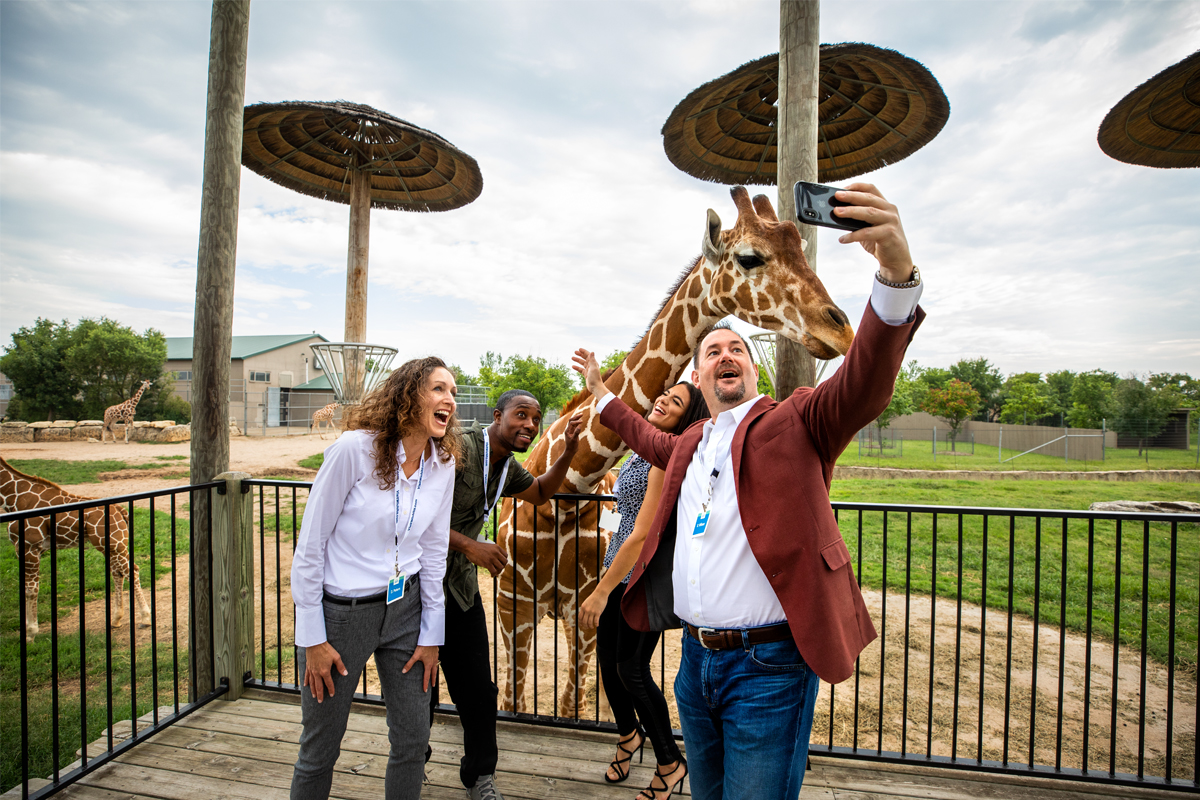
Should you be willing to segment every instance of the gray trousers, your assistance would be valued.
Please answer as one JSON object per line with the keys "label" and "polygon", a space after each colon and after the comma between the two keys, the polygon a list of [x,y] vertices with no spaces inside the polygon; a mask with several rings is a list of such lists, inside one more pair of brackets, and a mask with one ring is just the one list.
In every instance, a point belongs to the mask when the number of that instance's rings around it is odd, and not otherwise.
{"label": "gray trousers", "polygon": [[[404,598],[389,605],[382,601],[352,606],[324,602],[327,642],[339,653],[349,675],[341,676],[335,667],[331,670],[335,691],[318,704],[308,686],[302,687],[302,729],[299,752],[291,786],[291,800],[325,800],[330,794],[333,772],[347,724],[353,695],[369,657],[374,654],[385,704],[390,749],[385,778],[385,800],[417,800],[421,795],[426,747],[429,739],[428,711],[430,694],[422,688],[423,666],[418,662],[406,675],[401,672],[417,645],[421,616],[419,576],[410,576]],[[299,674],[305,671],[305,648],[299,648]]]}

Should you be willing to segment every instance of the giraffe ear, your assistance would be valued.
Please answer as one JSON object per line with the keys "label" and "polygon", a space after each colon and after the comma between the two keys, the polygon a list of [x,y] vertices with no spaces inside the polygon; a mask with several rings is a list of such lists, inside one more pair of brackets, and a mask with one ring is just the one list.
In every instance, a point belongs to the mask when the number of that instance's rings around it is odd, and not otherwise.
{"label": "giraffe ear", "polygon": [[807,251],[808,243],[807,239],[801,238],[801,245],[802,253],[805,253]]}
{"label": "giraffe ear", "polygon": [[705,258],[714,264],[719,264],[724,251],[724,246],[720,236],[721,230],[721,221],[716,212],[710,208],[707,213],[707,220],[705,233],[702,242],[702,252]]}

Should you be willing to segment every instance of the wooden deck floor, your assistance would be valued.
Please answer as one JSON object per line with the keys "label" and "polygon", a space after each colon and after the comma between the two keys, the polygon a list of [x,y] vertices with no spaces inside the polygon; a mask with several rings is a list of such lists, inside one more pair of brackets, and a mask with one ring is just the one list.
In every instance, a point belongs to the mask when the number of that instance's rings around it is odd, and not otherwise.
{"label": "wooden deck floor", "polygon": [[[286,800],[301,727],[297,697],[252,689],[238,702],[217,701],[186,718],[56,796],[73,800],[210,800]],[[799,800],[897,800],[901,798],[1044,800],[1099,800],[1103,798],[1179,798],[1179,792],[1100,787],[1068,781],[1016,778],[916,767],[892,767],[832,758],[815,758]],[[499,724],[500,767],[496,783],[507,798],[561,798],[631,800],[653,775],[652,754],[645,765],[634,764],[629,781],[616,787],[604,783],[601,777],[614,749],[612,736],[510,723]],[[334,777],[333,798],[382,799],[387,740],[382,708],[356,705]],[[428,766],[424,799],[464,798],[457,767],[461,752],[461,733],[455,717],[439,718],[432,732],[434,755]]]}

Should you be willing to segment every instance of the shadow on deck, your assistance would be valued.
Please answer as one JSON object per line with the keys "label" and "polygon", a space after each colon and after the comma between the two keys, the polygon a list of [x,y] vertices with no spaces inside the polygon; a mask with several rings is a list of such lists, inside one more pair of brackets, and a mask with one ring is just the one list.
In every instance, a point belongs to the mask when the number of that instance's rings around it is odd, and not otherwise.
{"label": "shadow on deck", "polygon": [[[236,702],[214,701],[55,796],[75,800],[133,800],[156,798],[167,800],[287,800],[301,726],[298,696],[250,689]],[[947,769],[883,765],[838,758],[815,757],[799,800],[860,800],[904,798],[1042,800],[1085,800],[1105,798],[1179,798],[1179,792],[1088,784],[1072,781],[994,775]],[[614,736],[501,721],[499,726],[500,766],[496,784],[507,798],[561,798],[631,800],[653,777],[652,752],[644,765],[635,763],[628,782],[614,787],[601,780],[613,752]],[[331,798],[374,800],[382,797],[388,744],[382,707],[355,704],[333,782]],[[422,797],[434,800],[466,796],[458,778],[458,761],[462,754],[461,734],[456,717],[439,715],[431,735],[434,755],[426,770],[427,780]],[[15,787],[2,798],[20,797],[20,787]],[[46,783],[31,781],[31,792]]]}

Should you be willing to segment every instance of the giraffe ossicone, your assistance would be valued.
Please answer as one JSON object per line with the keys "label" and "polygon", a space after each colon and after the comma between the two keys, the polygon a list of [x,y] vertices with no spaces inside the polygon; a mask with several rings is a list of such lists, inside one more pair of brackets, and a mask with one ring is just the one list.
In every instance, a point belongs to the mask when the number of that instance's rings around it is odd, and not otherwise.
{"label": "giraffe ossicone", "polygon": [[[24,546],[23,582],[26,614],[25,638],[31,642],[39,631],[37,612],[40,560],[51,548],[60,549],[77,546],[81,528],[80,511],[54,514],[53,519],[49,510],[47,514],[8,524],[9,537],[17,550],[18,562],[22,557],[22,539]],[[150,609],[141,587],[139,569],[130,561],[128,544],[130,531],[124,508],[113,506],[83,509],[82,528],[89,542],[102,554],[108,553],[115,597],[111,626],[120,628],[124,619],[123,583],[126,577],[131,575],[131,590],[135,598],[143,627],[150,625]],[[53,482],[17,471],[0,456],[0,504],[5,512],[26,511],[91,500],[87,498],[70,494]]]}
{"label": "giraffe ossicone", "polygon": [[[734,225],[725,231],[716,211],[708,209],[699,255],[672,288],[647,331],[620,365],[605,376],[605,385],[630,407],[647,413],[656,397],[682,377],[703,332],[711,325],[729,315],[797,341],[815,357],[826,360],[846,353],[854,337],[846,314],[835,305],[803,254],[806,244],[793,221],[780,222],[767,196],[751,198],[743,186],[730,191],[739,215]],[[562,625],[568,647],[567,676],[558,700],[558,713],[567,717],[582,713],[582,676],[587,674],[595,643],[595,630],[578,630],[575,625],[577,608],[596,587],[608,533],[600,528],[598,502],[566,504],[556,513],[552,502],[541,506],[505,499],[497,541],[509,551],[510,561],[501,577],[496,605],[508,661],[500,702],[506,710],[527,711],[526,686],[535,655],[531,650],[536,624],[548,613]],[[583,495],[611,489],[611,469],[628,449],[621,440],[599,422],[594,400],[585,390],[571,400],[523,464],[534,475],[544,474],[564,448],[563,438],[569,417],[576,409],[583,412],[580,446],[565,480],[564,490]]]}

